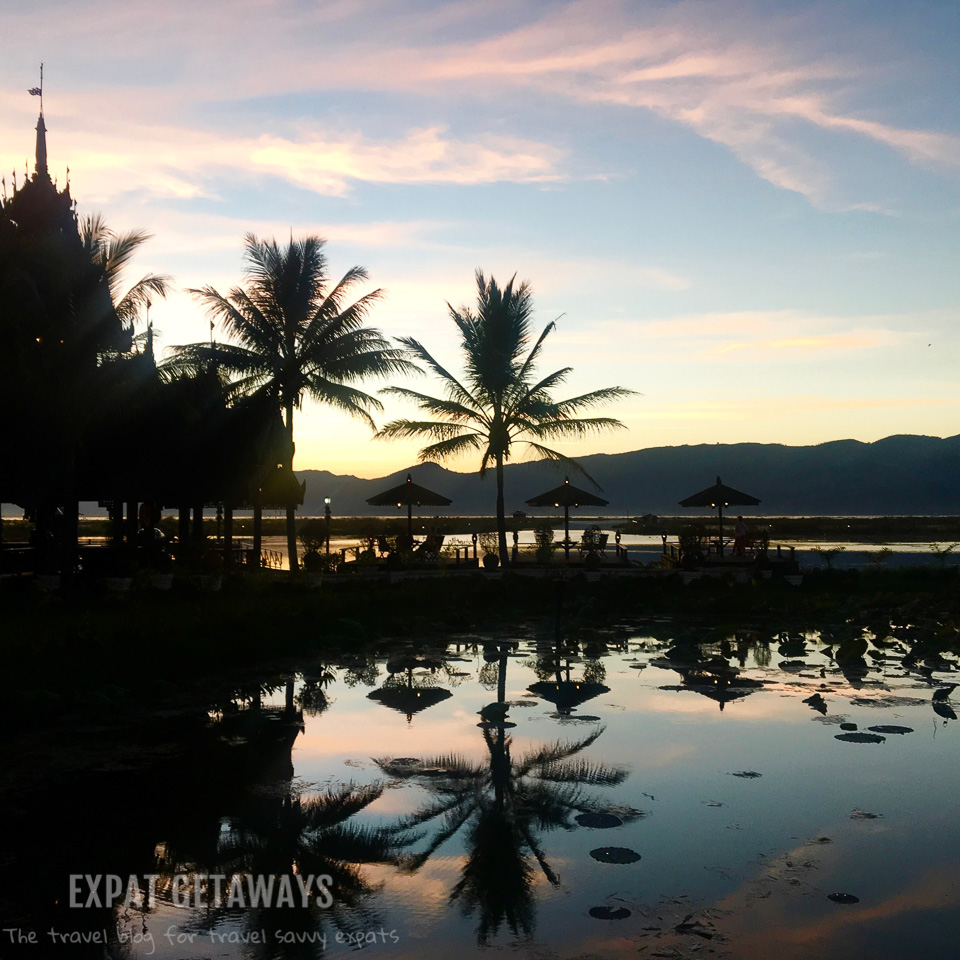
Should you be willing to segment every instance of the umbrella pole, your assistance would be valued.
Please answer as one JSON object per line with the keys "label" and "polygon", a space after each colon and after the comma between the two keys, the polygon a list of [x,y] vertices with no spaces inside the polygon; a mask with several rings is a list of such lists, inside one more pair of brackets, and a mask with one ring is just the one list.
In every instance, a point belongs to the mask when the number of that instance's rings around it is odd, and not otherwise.
{"label": "umbrella pole", "polygon": [[412,542],[412,503],[408,503],[408,537]]}
{"label": "umbrella pole", "polygon": [[564,542],[565,556],[565,560],[569,562],[570,549],[569,526],[569,506],[565,504],[565,538]]}
{"label": "umbrella pole", "polygon": [[724,554],[723,541],[723,503],[718,504],[719,524],[719,554],[722,559]]}

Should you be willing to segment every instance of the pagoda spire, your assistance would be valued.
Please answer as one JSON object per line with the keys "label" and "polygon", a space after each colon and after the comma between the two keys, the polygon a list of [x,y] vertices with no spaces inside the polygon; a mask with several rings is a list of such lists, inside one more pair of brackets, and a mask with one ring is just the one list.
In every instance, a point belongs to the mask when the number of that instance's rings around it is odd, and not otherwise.
{"label": "pagoda spire", "polygon": [[46,128],[42,112],[39,117],[37,126],[36,155],[35,169],[38,176],[42,176],[49,179],[49,175],[47,163]]}

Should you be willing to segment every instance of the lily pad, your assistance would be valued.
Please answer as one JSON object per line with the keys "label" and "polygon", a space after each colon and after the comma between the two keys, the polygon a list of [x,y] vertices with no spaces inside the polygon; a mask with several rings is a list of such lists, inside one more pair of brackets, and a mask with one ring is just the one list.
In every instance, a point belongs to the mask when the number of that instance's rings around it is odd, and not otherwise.
{"label": "lily pad", "polygon": [[867,727],[869,731],[882,734],[897,734],[901,735],[914,732],[913,728],[904,726],[884,724]]}
{"label": "lily pad", "polygon": [[840,729],[846,731],[856,731],[858,728],[858,724],[853,722],[842,722],[840,725]]}
{"label": "lily pad", "polygon": [[858,732],[835,735],[835,739],[847,742],[864,743],[877,743],[884,742],[886,738],[878,734]]}
{"label": "lily pad", "polygon": [[804,699],[802,702],[809,705],[815,710],[823,714],[826,714],[827,708],[827,703],[820,693],[814,693],[811,697]]}
{"label": "lily pad", "polygon": [[880,819],[884,815],[880,814],[870,813],[855,807],[850,816],[850,819],[859,820],[867,820]]}
{"label": "lily pad", "polygon": [[628,864],[636,862],[641,859],[641,855],[628,848],[620,847],[602,847],[591,851],[590,856],[599,862],[613,864]]}
{"label": "lily pad", "polygon": [[574,818],[580,826],[599,829],[606,829],[621,826],[623,822],[621,818],[607,813],[594,813],[590,812],[580,814]]}
{"label": "lily pad", "polygon": [[631,911],[623,907],[612,909],[609,907],[602,906],[590,908],[589,915],[595,919],[608,920],[620,920],[628,918],[631,914]]}
{"label": "lily pad", "polygon": [[762,777],[761,773],[754,771],[740,771],[731,773],[728,775],[746,779],[754,779]]}
{"label": "lily pad", "polygon": [[847,893],[832,893],[827,895],[827,899],[839,904],[855,904],[860,902],[858,897]]}

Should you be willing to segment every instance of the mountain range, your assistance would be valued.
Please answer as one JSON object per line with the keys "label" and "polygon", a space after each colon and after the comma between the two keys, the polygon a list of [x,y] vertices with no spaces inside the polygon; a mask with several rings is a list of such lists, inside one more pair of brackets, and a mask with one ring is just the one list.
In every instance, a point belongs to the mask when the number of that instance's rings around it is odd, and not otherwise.
{"label": "mountain range", "polygon": [[[587,455],[577,461],[602,488],[597,494],[610,502],[607,508],[583,508],[588,515],[626,516],[683,514],[678,501],[713,484],[718,475],[725,484],[760,499],[760,506],[742,509],[753,515],[960,515],[960,435],[947,438],[899,435],[868,443],[844,439],[809,446],[752,443],[687,445],[649,448],[625,453]],[[416,482],[453,500],[450,507],[420,507],[420,515],[491,515],[497,493],[492,469],[482,480],[476,472],[455,472],[433,463],[424,463],[372,480],[314,470],[295,471],[306,484],[306,499],[300,515],[323,515],[324,498],[329,497],[334,514],[342,516],[383,515],[386,508],[368,506],[364,500],[404,481],[409,472]],[[519,509],[537,515],[555,512],[526,507],[525,501],[562,483],[567,470],[550,462],[509,463],[504,470],[507,515]],[[596,492],[588,480],[570,473],[571,484]]]}

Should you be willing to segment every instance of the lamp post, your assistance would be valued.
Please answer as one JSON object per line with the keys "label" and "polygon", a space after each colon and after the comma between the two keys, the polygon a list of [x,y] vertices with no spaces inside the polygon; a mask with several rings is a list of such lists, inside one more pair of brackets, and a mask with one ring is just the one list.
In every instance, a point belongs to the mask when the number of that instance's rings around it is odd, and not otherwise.
{"label": "lamp post", "polygon": [[324,508],[326,527],[326,554],[329,558],[330,550],[330,534],[331,512],[331,498],[327,497],[324,500]]}

